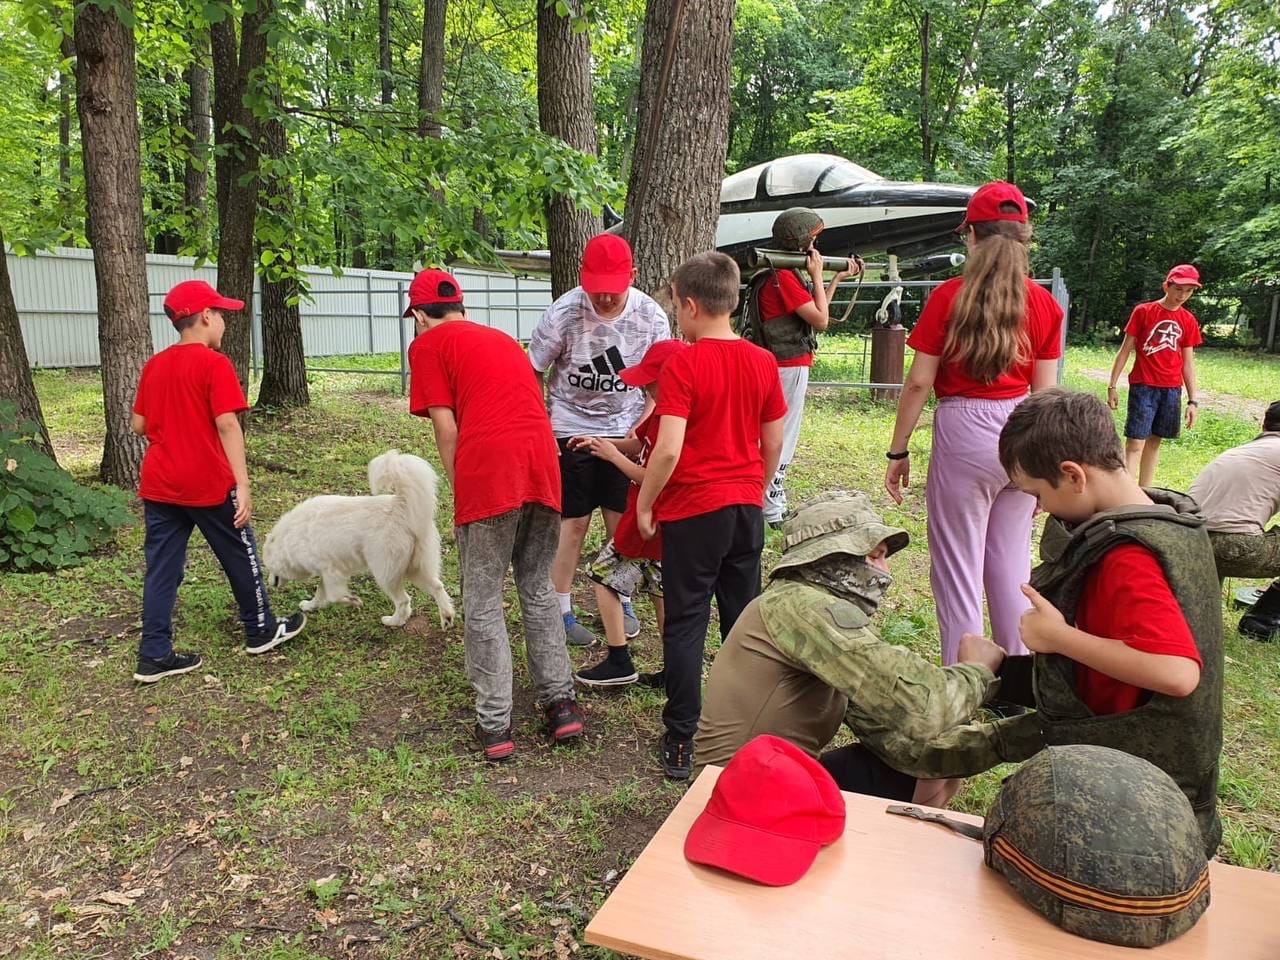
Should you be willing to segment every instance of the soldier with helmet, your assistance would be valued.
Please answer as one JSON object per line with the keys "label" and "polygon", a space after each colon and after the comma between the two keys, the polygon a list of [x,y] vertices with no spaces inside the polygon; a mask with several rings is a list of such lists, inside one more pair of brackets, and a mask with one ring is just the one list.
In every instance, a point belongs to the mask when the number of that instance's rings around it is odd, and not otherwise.
{"label": "soldier with helmet", "polygon": [[[745,608],[725,641],[711,669],[694,751],[697,765],[725,764],[735,751],[760,733],[778,735],[816,756],[845,790],[938,805],[950,798],[958,785],[948,781],[917,784],[916,771],[928,771],[933,777],[948,777],[946,745],[926,748],[966,724],[999,686],[991,667],[1001,659],[997,646],[977,637],[963,649],[968,661],[942,668],[881,639],[870,623],[892,581],[887,558],[908,544],[907,531],[885,524],[862,492],[834,492],[806,502],[782,525],[784,553],[763,593]],[[1001,760],[1024,760],[1043,745],[1034,734],[1024,743],[1003,744]],[[844,722],[858,738],[860,743],[823,752]],[[984,743],[1002,745],[997,734],[985,729]],[[977,772],[958,768],[955,775]]]}

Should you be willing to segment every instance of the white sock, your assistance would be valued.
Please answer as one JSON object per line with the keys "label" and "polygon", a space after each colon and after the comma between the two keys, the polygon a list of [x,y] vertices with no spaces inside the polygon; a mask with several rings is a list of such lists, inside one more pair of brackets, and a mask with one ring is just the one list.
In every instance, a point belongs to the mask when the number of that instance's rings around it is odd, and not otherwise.
{"label": "white sock", "polygon": [[556,593],[559,603],[560,611],[562,615],[571,613],[572,609],[572,602],[571,593],[561,593],[557,591]]}
{"label": "white sock", "polygon": [[618,594],[618,597],[621,603],[628,606],[631,602],[631,597],[627,595]]}

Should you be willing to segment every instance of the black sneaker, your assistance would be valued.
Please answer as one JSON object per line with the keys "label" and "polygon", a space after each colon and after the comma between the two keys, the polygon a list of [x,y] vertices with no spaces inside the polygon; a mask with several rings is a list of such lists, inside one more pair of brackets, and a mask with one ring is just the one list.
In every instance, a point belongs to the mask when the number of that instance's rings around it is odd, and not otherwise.
{"label": "black sneaker", "polygon": [[693,742],[689,740],[674,740],[669,733],[664,733],[659,742],[661,761],[664,773],[669,779],[678,780],[687,780],[691,773],[693,754]]}
{"label": "black sneaker", "polygon": [[638,680],[639,685],[652,689],[666,690],[665,672],[664,669],[653,673],[639,673]]}
{"label": "black sneaker", "polygon": [[579,738],[582,734],[585,726],[583,714],[574,699],[564,698],[548,704],[544,710],[553,741],[558,744]]}
{"label": "black sneaker", "polygon": [[578,671],[574,678],[581,684],[591,687],[608,687],[629,685],[636,682],[639,677],[629,656],[620,662],[612,656],[608,656],[594,667]]}
{"label": "black sneaker", "polygon": [[132,679],[141,683],[153,683],[163,678],[186,673],[201,668],[203,661],[199,654],[184,652],[172,651],[165,658],[159,659],[140,657]]}
{"label": "black sneaker", "polygon": [[503,731],[487,731],[477,723],[475,730],[475,735],[483,749],[485,759],[494,762],[506,761],[515,752],[515,746],[512,736],[512,729],[509,724]]}
{"label": "black sneaker", "polygon": [[302,631],[306,623],[306,617],[304,613],[298,611],[286,619],[277,621],[276,630],[271,634],[246,639],[245,649],[248,654],[259,654],[267,652],[279,646]]}
{"label": "black sneaker", "polygon": [[983,704],[982,710],[996,719],[1006,719],[1021,716],[1028,712],[1029,707],[1007,701],[996,699]]}

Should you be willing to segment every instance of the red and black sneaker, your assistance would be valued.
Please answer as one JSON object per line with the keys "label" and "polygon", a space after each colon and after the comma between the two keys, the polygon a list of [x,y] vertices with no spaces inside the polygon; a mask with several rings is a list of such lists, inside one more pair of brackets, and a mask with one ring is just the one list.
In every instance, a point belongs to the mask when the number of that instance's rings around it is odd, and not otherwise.
{"label": "red and black sneaker", "polygon": [[556,744],[576,739],[582,735],[584,728],[584,717],[575,700],[568,698],[553,701],[546,706],[545,711],[552,738]]}
{"label": "red and black sneaker", "polygon": [[482,744],[485,760],[498,762],[506,760],[514,753],[515,745],[512,736],[512,730],[511,725],[500,731],[489,731],[477,724],[475,731],[476,739]]}

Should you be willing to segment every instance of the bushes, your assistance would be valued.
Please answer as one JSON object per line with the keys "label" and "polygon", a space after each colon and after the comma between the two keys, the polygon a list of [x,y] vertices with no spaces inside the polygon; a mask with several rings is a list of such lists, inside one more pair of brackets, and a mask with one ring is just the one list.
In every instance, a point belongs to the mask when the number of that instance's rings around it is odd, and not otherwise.
{"label": "bushes", "polygon": [[130,518],[127,496],[114,488],[94,489],[81,486],[29,442],[35,431],[35,424],[17,422],[16,411],[12,404],[0,404],[0,569],[23,571],[73,566],[112,538],[116,528]]}

